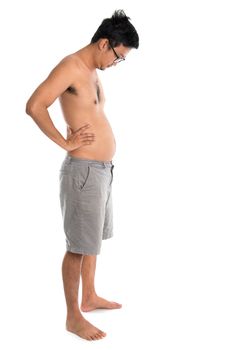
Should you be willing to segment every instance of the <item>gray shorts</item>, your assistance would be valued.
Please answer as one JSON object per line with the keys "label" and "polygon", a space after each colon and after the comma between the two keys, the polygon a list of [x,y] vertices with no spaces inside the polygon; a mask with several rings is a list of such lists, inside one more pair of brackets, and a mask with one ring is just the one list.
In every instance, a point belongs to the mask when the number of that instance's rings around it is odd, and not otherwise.
{"label": "gray shorts", "polygon": [[113,236],[113,220],[112,197],[113,165],[112,161],[108,162],[78,158],[67,155],[61,166],[60,173],[60,201],[64,227],[66,238],[66,246],[68,251],[85,255],[96,255],[100,253],[101,245],[103,239],[107,239]]}

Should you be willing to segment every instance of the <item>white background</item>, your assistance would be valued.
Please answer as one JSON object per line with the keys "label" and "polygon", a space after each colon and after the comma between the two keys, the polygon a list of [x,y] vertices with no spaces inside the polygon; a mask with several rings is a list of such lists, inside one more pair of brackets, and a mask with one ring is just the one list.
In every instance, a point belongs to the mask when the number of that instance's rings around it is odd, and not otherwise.
{"label": "white background", "polygon": [[[234,177],[233,154],[233,99],[234,63],[233,36],[234,31],[232,1],[210,1],[206,0],[186,1],[161,0],[144,2],[99,0],[95,2],[66,0],[60,1],[5,1],[0,10],[1,50],[1,140],[1,234],[0,257],[1,289],[0,310],[1,332],[1,349],[95,349],[110,350],[139,348],[163,350],[234,349],[233,328],[234,324],[233,241]],[[100,74],[107,98],[106,111],[116,137],[117,151],[113,160],[115,167],[113,190],[114,202],[115,238],[103,243],[102,252],[98,259],[97,276],[97,289],[101,296],[124,303],[122,310],[87,314],[87,319],[108,333],[106,339],[93,343],[85,341],[65,331],[65,304],[61,275],[61,264],[65,249],[65,243],[58,194],[58,174],[65,152],[46,137],[25,113],[26,101],[37,86],[64,56],[76,51],[87,44],[103,19],[111,16],[114,10],[123,8],[140,35],[140,48],[130,53],[126,61]],[[50,109],[52,120],[65,136],[65,125],[57,101]]]}

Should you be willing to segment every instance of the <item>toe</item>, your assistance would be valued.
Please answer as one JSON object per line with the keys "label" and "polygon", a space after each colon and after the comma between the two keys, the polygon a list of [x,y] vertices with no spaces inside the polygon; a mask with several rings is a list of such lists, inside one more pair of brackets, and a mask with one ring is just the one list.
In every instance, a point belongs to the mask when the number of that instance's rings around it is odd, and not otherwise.
{"label": "toe", "polygon": [[111,302],[112,307],[115,308],[121,308],[122,306],[123,305],[116,302]]}
{"label": "toe", "polygon": [[95,340],[98,340],[102,338],[100,334],[97,333],[95,336]]}
{"label": "toe", "polygon": [[99,330],[98,334],[102,337],[105,337],[106,335],[106,333],[100,330]]}

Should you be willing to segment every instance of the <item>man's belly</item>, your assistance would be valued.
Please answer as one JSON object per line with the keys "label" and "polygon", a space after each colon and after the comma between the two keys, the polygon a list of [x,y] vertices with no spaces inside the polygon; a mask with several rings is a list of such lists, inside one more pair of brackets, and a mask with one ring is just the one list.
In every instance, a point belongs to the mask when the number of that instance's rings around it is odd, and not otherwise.
{"label": "man's belly", "polygon": [[73,123],[70,122],[69,125],[72,130],[76,130],[87,123],[91,125],[85,132],[90,132],[95,134],[95,141],[90,145],[85,145],[75,150],[68,152],[68,154],[74,157],[104,161],[108,161],[112,160],[116,150],[116,144],[112,129],[107,119],[104,114],[102,115],[97,115],[87,118],[79,118],[79,122],[77,121]]}

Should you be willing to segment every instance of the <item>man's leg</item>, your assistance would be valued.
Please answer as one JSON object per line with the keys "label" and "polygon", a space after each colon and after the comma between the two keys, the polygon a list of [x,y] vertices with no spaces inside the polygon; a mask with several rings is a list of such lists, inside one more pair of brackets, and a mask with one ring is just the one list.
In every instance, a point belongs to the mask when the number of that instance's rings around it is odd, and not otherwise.
{"label": "man's leg", "polygon": [[97,309],[118,309],[122,307],[122,305],[115,302],[111,302],[98,296],[96,293],[94,284],[96,267],[96,256],[85,255],[83,259],[81,270],[82,282],[82,297],[81,310],[85,312],[91,311]]}
{"label": "man's leg", "polygon": [[67,330],[85,339],[90,340],[95,340],[103,338],[106,334],[89,323],[82,315],[79,308],[78,303],[78,293],[79,289],[80,273],[82,264],[83,256],[79,254],[69,253],[71,252],[66,252],[62,265],[62,272],[64,288],[65,295],[67,307],[67,317],[66,326]]}

